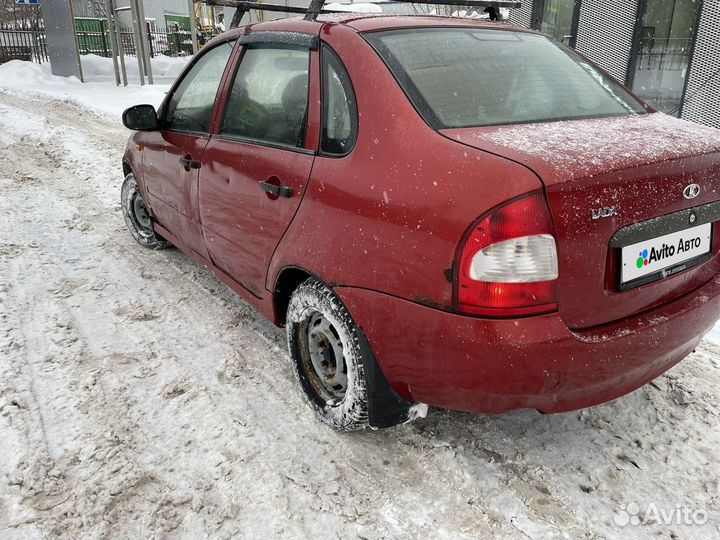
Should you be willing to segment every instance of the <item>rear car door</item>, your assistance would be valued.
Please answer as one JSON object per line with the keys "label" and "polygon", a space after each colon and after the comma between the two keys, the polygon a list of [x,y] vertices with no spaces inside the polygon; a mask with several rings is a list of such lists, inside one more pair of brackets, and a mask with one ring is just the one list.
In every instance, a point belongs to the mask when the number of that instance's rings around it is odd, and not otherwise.
{"label": "rear car door", "polygon": [[258,297],[264,296],[266,272],[275,249],[295,214],[305,191],[314,159],[318,135],[317,122],[312,120],[320,115],[317,97],[309,104],[309,95],[319,96],[316,68],[317,62],[317,35],[271,32],[255,32],[241,38],[244,48],[228,94],[226,107],[217,133],[210,139],[202,158],[199,188],[199,211],[208,252],[214,264]]}
{"label": "rear car door", "polygon": [[197,211],[197,190],[198,174],[202,156],[209,139],[212,118],[219,86],[233,49],[234,41],[221,43],[203,52],[175,86],[160,112],[161,130],[156,132],[148,132],[143,151],[143,163],[144,179],[150,205],[156,220],[195,252],[207,257]]}

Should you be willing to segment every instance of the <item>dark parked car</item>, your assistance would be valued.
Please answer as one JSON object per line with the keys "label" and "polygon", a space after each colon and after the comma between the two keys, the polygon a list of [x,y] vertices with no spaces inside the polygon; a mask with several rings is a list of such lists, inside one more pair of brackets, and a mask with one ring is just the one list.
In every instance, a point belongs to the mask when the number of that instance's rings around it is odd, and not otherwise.
{"label": "dark parked car", "polygon": [[321,417],[336,429],[389,426],[424,414],[426,404],[459,410],[497,413],[523,407],[554,413],[590,406],[628,393],[663,373],[691,352],[720,315],[720,133],[658,113],[585,58],[539,34],[499,24],[438,17],[369,17],[352,14],[313,21],[285,19],[228,31],[205,46],[172,87],[159,111],[143,104],[125,111],[124,124],[135,131],[124,156],[123,210],[130,231],[141,244],[154,249],[175,245],[217,276],[273,322],[287,328],[288,346],[300,386]]}

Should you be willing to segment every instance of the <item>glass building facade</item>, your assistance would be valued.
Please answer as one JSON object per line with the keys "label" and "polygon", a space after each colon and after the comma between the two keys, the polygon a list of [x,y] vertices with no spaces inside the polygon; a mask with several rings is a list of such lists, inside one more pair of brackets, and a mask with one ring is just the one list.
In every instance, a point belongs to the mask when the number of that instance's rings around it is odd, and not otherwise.
{"label": "glass building facade", "polygon": [[684,118],[720,128],[720,0],[526,0],[520,9],[510,10],[510,23],[539,30],[576,49],[608,71],[658,110]]}

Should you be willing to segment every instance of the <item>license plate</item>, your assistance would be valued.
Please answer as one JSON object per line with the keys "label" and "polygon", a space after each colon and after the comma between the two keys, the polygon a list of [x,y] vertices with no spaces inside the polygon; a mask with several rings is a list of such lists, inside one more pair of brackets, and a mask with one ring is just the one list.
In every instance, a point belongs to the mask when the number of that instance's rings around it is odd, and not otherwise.
{"label": "license plate", "polygon": [[707,223],[702,225],[686,229],[627,246],[622,247],[621,260],[621,284],[641,280],[645,282],[663,278],[682,271],[696,263],[695,259],[711,252],[711,237],[712,223]]}

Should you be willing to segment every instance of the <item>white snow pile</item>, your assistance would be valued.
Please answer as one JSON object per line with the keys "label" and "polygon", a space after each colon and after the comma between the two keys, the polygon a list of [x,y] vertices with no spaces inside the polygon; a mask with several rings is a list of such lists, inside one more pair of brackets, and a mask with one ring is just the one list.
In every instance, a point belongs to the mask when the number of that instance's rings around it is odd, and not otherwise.
{"label": "white snow pile", "polygon": [[[159,55],[151,59],[151,63],[154,77],[158,78],[174,80],[181,72],[191,58],[190,56],[180,57],[171,57],[163,55]],[[112,59],[93,54],[81,55],[81,61],[84,77],[88,80],[92,81],[96,77],[106,77],[114,80],[114,72]],[[137,60],[135,57],[125,56],[126,69],[132,81],[138,78],[138,73]]]}
{"label": "white snow pile", "polygon": [[[489,19],[490,16],[481,9],[474,9],[470,10],[460,9],[451,12],[449,16],[458,18],[479,19]],[[509,8],[499,8],[499,15],[503,21],[507,21],[509,17]],[[445,13],[440,13],[434,8],[429,11],[429,15],[445,15]]]}
{"label": "white snow pile", "polygon": [[382,13],[381,7],[373,3],[355,3],[351,4],[333,3],[325,4],[324,9],[328,10],[348,12],[369,13]]}
{"label": "white snow pile", "polygon": [[[148,103],[158,107],[169,88],[169,82],[152,85],[140,86],[136,83],[138,74],[137,65],[133,64],[134,60],[128,62],[127,69],[130,80],[128,87],[115,87],[111,59],[96,57],[83,61],[83,66],[90,71],[90,80],[93,75],[106,79],[102,81],[81,83],[76,77],[62,77],[51,75],[49,63],[40,65],[32,62],[15,60],[0,65],[0,89],[22,96],[44,100],[56,100],[80,104],[98,114],[117,120],[122,111],[131,106],[141,103]],[[158,73],[167,74],[170,81],[188,60],[181,58],[158,58],[153,64]]]}

